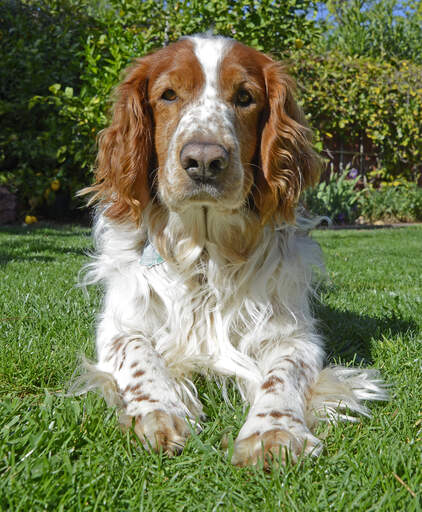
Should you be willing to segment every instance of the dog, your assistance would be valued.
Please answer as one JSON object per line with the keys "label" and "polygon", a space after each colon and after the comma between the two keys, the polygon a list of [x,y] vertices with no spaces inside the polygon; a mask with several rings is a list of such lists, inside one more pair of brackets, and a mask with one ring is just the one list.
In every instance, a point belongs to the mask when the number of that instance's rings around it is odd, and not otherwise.
{"label": "dog", "polygon": [[375,371],[324,366],[324,349],[309,302],[313,293],[312,270],[323,266],[319,247],[308,235],[308,223],[296,213],[300,191],[318,180],[320,166],[302,110],[296,102],[294,82],[280,62],[232,39],[207,34],[186,37],[134,62],[117,90],[111,125],[101,132],[94,184],[81,192],[91,194],[90,204],[97,203],[94,236],[97,254],[88,266],[86,282],[103,284],[105,292],[96,332],[97,362],[88,366],[84,390],[100,387],[108,403],[119,407],[122,428],[132,427],[145,447],[172,455],[181,451],[192,429],[199,428],[204,414],[192,378],[194,374],[234,379],[245,402],[251,408],[235,442],[232,463],[241,466],[263,463],[266,468],[275,458],[283,465],[288,457],[294,462],[303,454],[317,455],[323,446],[312,432],[318,421],[357,421],[359,414],[370,415],[362,400],[387,400],[386,388]]}

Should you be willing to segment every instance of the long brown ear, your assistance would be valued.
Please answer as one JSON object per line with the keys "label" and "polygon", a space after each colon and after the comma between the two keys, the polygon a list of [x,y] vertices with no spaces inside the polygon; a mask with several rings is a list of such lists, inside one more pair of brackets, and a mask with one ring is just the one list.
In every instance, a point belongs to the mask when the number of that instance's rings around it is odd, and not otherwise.
{"label": "long brown ear", "polygon": [[315,183],[319,175],[320,167],[320,159],[313,149],[311,143],[311,130],[307,127],[304,115],[294,98],[295,84],[280,64],[272,61],[264,69],[268,101],[268,113],[262,132],[260,153],[261,157],[260,168],[256,177],[256,184],[257,192],[255,200],[263,224],[272,219],[278,222],[282,221],[293,222],[295,217],[295,209],[301,191],[307,186]]}
{"label": "long brown ear", "polygon": [[150,200],[149,183],[149,175],[153,153],[153,144],[152,121],[147,102],[147,80],[151,57],[140,58],[127,72],[126,78],[117,88],[111,125],[100,133],[99,140],[99,150],[96,163],[95,180],[93,185],[81,191],[81,194],[89,193],[93,194],[88,204],[96,202],[103,204],[106,208],[105,214],[109,217],[118,220],[123,220],[130,218],[136,222],[140,220],[142,213]]}

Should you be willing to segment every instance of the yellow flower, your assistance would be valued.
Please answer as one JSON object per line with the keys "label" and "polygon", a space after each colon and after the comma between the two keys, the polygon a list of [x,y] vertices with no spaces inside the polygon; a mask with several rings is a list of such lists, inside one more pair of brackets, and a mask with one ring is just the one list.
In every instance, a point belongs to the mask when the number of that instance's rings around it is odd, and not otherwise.
{"label": "yellow flower", "polygon": [[295,42],[295,46],[297,49],[301,49],[304,45],[304,42],[300,39],[296,39]]}
{"label": "yellow flower", "polygon": [[37,217],[29,215],[26,215],[25,219],[25,223],[29,225],[29,224],[36,223],[38,219],[37,218]]}
{"label": "yellow flower", "polygon": [[56,179],[51,182],[50,186],[53,191],[58,191],[60,188],[60,181],[57,179]]}
{"label": "yellow flower", "polygon": [[44,196],[45,199],[49,199],[48,198],[50,194],[51,189],[49,188],[47,188],[44,192],[43,196]]}

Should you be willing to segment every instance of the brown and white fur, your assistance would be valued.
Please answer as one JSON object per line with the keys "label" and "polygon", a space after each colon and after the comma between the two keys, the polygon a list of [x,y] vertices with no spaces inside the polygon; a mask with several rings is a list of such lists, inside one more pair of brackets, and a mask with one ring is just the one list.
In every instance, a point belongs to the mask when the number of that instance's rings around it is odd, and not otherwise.
{"label": "brown and white fur", "polygon": [[[356,413],[369,414],[361,400],[387,398],[381,381],[371,371],[331,367],[324,369],[324,348],[309,307],[313,266],[322,266],[319,248],[307,235],[295,218],[295,208],[302,188],[317,181],[319,161],[311,146],[311,134],[294,99],[294,84],[282,66],[269,57],[231,39],[204,35],[185,38],[135,62],[118,88],[112,123],[100,136],[95,184],[87,190],[98,204],[94,232],[97,254],[89,269],[86,281],[105,284],[104,306],[97,325],[97,363],[89,368],[85,390],[99,385],[109,403],[120,406],[122,425],[132,426],[144,445],[172,454],[181,450],[190,431],[188,422],[195,426],[202,420],[202,407],[191,378],[194,373],[234,378],[246,402],[250,404],[249,414],[235,441],[232,463],[247,466],[279,455],[284,462],[287,448],[294,462],[301,453],[319,454],[322,444],[310,431],[318,421],[356,420]],[[139,260],[148,245],[165,260],[160,264],[145,265]]]}

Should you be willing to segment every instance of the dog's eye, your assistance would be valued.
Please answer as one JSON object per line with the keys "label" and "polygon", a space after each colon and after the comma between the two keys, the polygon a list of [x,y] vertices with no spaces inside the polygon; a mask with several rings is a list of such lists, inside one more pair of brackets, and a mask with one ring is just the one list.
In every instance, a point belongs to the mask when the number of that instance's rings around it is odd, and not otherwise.
{"label": "dog's eye", "polygon": [[175,101],[177,99],[177,95],[175,91],[172,89],[168,89],[166,90],[165,90],[161,97],[163,99],[166,101],[171,102]]}
{"label": "dog's eye", "polygon": [[235,100],[235,104],[238,106],[242,107],[246,107],[250,105],[253,101],[253,99],[251,95],[247,90],[243,89],[239,89],[236,96]]}

